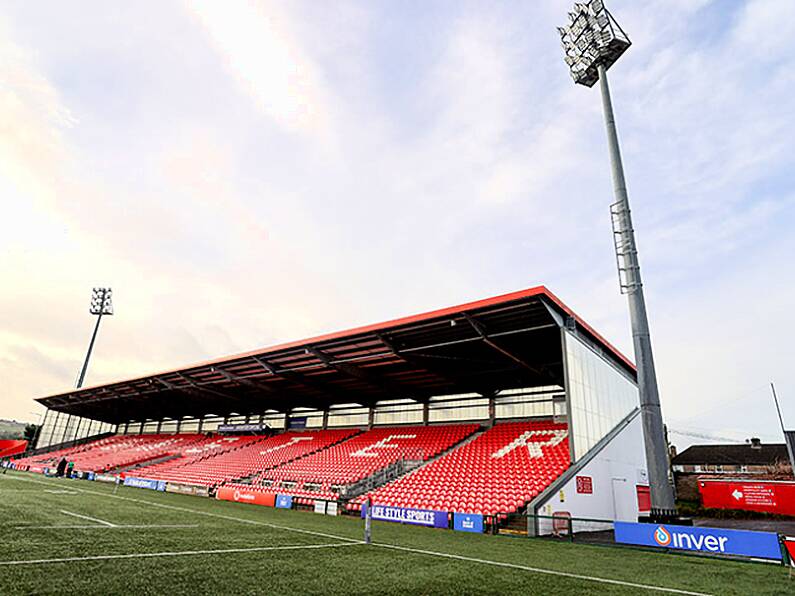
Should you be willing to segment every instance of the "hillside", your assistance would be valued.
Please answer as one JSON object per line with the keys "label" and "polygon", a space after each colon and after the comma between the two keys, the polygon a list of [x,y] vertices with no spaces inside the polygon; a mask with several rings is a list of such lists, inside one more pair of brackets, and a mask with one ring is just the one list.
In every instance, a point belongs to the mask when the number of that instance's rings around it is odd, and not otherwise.
{"label": "hillside", "polygon": [[0,419],[0,439],[24,439],[24,431],[27,424],[28,423],[11,420]]}

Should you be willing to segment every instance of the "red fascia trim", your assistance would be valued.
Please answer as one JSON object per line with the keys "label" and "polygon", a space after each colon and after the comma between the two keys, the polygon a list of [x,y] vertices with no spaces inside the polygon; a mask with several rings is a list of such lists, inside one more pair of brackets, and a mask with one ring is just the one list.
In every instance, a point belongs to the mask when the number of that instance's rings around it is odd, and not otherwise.
{"label": "red fascia trim", "polygon": [[542,286],[544,290],[544,294],[560,308],[569,315],[575,318],[578,325],[582,327],[599,342],[609,349],[613,354],[634,371],[636,371],[635,364],[631,361],[622,353],[589,325],[568,307],[556,296],[546,288]]}

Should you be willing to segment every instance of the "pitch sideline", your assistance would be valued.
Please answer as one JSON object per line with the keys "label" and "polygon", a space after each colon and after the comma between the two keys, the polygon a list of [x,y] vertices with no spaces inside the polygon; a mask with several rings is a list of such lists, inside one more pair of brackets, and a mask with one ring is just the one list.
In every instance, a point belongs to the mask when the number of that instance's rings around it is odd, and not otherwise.
{"label": "pitch sideline", "polygon": [[203,555],[226,554],[254,552],[277,551],[315,549],[349,546],[355,546],[365,542],[341,543],[310,545],[295,545],[272,547],[255,547],[205,550],[181,551],[168,551],[149,553],[132,553],[105,555],[92,555],[88,556],[30,560],[0,561],[0,566],[47,564],[103,560],[143,558],[170,557]]}

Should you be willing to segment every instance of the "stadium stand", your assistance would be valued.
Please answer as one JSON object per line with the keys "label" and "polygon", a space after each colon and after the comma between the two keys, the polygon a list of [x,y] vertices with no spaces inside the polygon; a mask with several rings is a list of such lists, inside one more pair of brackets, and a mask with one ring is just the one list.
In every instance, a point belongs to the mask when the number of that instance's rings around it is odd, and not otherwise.
{"label": "stadium stand", "polygon": [[449,448],[474,432],[479,427],[475,424],[466,425],[393,427],[375,428],[329,449],[262,474],[261,479],[276,480],[305,481],[342,485],[355,482],[401,459],[420,461],[426,460]]}
{"label": "stadium stand", "polygon": [[137,470],[138,475],[151,479],[177,480],[181,471],[193,470],[198,471],[211,466],[211,462],[222,456],[228,455],[232,452],[250,447],[254,444],[265,439],[265,436],[236,436],[232,437],[214,437],[211,441],[195,445],[183,451],[179,456],[150,464],[145,464]]}
{"label": "stadium stand", "polygon": [[[36,400],[48,409],[32,456],[15,461],[17,467],[40,472],[66,457],[78,471],[127,472],[134,481],[129,485],[246,501],[252,492],[265,492],[264,505],[278,495],[293,495],[292,503],[311,506],[316,499],[337,501],[343,511],[356,514],[367,495],[379,505],[487,515],[492,518],[521,510],[531,516],[553,514],[560,506],[551,484],[570,495],[588,477],[596,487],[608,487],[616,465],[638,485],[625,484],[608,499],[569,499],[563,507],[575,518],[580,506],[588,517],[635,519],[649,509],[639,496],[648,488],[635,369],[632,363],[543,286],[216,359],[183,368],[99,386],[70,390]],[[203,429],[232,433],[264,433],[259,436],[126,434],[132,432]],[[368,423],[371,429],[340,429],[340,425]],[[570,420],[575,432],[554,420]]]}
{"label": "stadium stand", "polygon": [[62,457],[74,462],[77,470],[101,472],[135,468],[135,475],[143,478],[212,487],[225,486],[292,495],[298,503],[310,505],[317,499],[338,500],[342,487],[350,486],[399,461],[412,461],[421,467],[350,501],[348,509],[356,512],[368,496],[380,505],[490,514],[515,512],[543,490],[570,465],[566,425],[546,420],[531,421],[501,423],[478,435],[479,424],[379,427],[363,432],[353,429],[290,431],[270,436],[219,437],[198,434],[114,436],[81,446],[17,460],[17,467],[38,471],[55,466]]}
{"label": "stadium stand", "polygon": [[510,513],[518,510],[545,488],[569,466],[569,452],[566,425],[546,421],[532,421],[498,424],[472,441],[415,471],[354,500],[348,507],[357,511],[369,495],[373,503],[392,506],[485,514]]}
{"label": "stadium stand", "polygon": [[268,470],[257,477],[253,485],[265,485],[269,490],[305,499],[336,499],[340,486],[349,485],[401,460],[420,462],[427,461],[457,444],[480,428],[478,424],[458,424],[453,425],[382,427],[372,429],[337,445],[308,457]]}
{"label": "stadium stand", "polygon": [[58,450],[37,456],[17,460],[17,467],[41,472],[45,468],[54,467],[62,457],[75,464],[75,468],[82,471],[104,472],[145,463],[159,458],[179,456],[186,449],[213,441],[211,437],[200,434],[186,434],[174,435],[153,434],[149,435],[114,436],[71,448]]}
{"label": "stadium stand", "polygon": [[228,481],[248,477],[256,473],[305,456],[351,437],[360,431],[349,429],[289,432],[269,437],[261,436],[220,438],[217,442],[240,440],[233,447],[222,452],[206,452],[206,448],[195,448],[186,450],[184,457],[153,465],[139,470],[138,474],[144,478],[207,486],[215,486]]}

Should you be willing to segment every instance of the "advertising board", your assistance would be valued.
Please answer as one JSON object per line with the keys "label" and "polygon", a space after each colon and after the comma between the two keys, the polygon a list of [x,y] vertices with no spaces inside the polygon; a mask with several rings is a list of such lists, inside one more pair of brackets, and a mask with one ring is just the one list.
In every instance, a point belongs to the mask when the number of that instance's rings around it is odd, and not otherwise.
{"label": "advertising board", "polygon": [[786,515],[795,515],[795,482],[785,481],[713,480],[698,480],[699,490],[701,494],[704,507],[708,508],[729,509],[736,509]]}
{"label": "advertising board", "polygon": [[205,486],[198,486],[179,483],[167,482],[165,491],[168,492],[196,496],[209,496],[209,488]]}
{"label": "advertising board", "polygon": [[614,525],[616,542],[621,543],[701,552],[712,554],[721,554],[780,560],[781,554],[778,537],[776,533],[701,527],[696,527],[662,524],[648,524],[616,521]]}
{"label": "advertising board", "polygon": [[240,424],[220,424],[217,428],[217,432],[227,432],[231,433],[242,432],[267,432],[271,429],[266,423],[242,423]]}
{"label": "advertising board", "polygon": [[294,430],[304,430],[307,426],[307,416],[301,416],[299,417],[293,417],[289,418],[288,423],[288,428]]}
{"label": "advertising board", "polygon": [[124,480],[124,486],[129,486],[133,487],[150,489],[152,490],[165,491],[166,485],[165,481],[133,477],[126,477]]}
{"label": "advertising board", "polygon": [[[439,511],[396,507],[377,505],[372,505],[372,519],[382,521],[386,521],[423,526],[448,528],[448,517],[447,512]],[[361,514],[363,518],[366,516],[367,506],[363,505]]]}
{"label": "advertising board", "polygon": [[483,533],[483,516],[478,514],[454,513],[453,522],[454,526],[454,530],[477,533]]}
{"label": "advertising board", "polygon": [[275,504],[276,493],[265,493],[261,492],[229,487],[223,487],[217,490],[216,499],[273,507]]}
{"label": "advertising board", "polygon": [[280,494],[276,496],[275,506],[278,508],[283,508],[288,509],[292,508],[292,503],[293,497],[290,495],[286,495]]}

